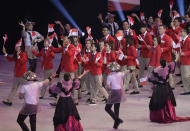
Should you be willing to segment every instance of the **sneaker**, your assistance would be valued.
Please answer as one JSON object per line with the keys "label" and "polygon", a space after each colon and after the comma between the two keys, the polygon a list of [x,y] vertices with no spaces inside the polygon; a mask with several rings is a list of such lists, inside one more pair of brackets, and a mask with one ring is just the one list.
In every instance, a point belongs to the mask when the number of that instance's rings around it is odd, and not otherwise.
{"label": "sneaker", "polygon": [[87,99],[86,103],[90,103],[91,102],[90,98],[88,99]]}
{"label": "sneaker", "polygon": [[104,101],[107,102],[107,100],[108,99],[104,98],[102,100],[103,103]]}
{"label": "sneaker", "polygon": [[81,90],[81,92],[86,92],[86,90]]}
{"label": "sneaker", "polygon": [[101,101],[107,103],[107,99],[105,98]]}
{"label": "sneaker", "polygon": [[119,125],[124,122],[123,121],[122,119],[118,119],[118,120],[114,122],[114,126],[113,127],[114,129],[118,129]]}
{"label": "sneaker", "polygon": [[140,94],[140,92],[138,91],[134,91],[130,93],[131,95],[136,94]]}
{"label": "sneaker", "polygon": [[4,104],[10,106],[12,106],[12,102],[4,101],[1,102]]}
{"label": "sneaker", "polygon": [[181,74],[174,74],[177,76],[181,76]]}
{"label": "sneaker", "polygon": [[82,94],[87,95],[88,93],[88,91],[86,90],[82,92]]}
{"label": "sneaker", "polygon": [[177,82],[179,83],[175,83],[178,85],[182,84],[182,81]]}
{"label": "sneaker", "polygon": [[57,94],[53,93],[48,97],[52,97],[57,98]]}
{"label": "sneaker", "polygon": [[39,99],[43,99],[42,95],[40,98],[39,96]]}
{"label": "sneaker", "polygon": [[125,89],[125,92],[128,92],[129,90],[130,89]]}
{"label": "sneaker", "polygon": [[97,104],[93,101],[90,101],[89,105],[91,106],[92,104],[92,106]]}
{"label": "sneaker", "polygon": [[182,93],[179,95],[190,95],[190,92],[184,92],[186,93]]}
{"label": "sneaker", "polygon": [[56,106],[56,102],[52,103],[48,103],[52,106]]}

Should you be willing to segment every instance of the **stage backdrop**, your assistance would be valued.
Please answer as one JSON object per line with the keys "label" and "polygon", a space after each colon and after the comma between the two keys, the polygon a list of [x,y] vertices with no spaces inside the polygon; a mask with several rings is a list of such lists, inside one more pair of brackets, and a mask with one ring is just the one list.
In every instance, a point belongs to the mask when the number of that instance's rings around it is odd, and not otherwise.
{"label": "stage backdrop", "polygon": [[135,7],[140,5],[140,0],[108,0],[108,10],[111,11],[116,11],[117,10],[114,5],[114,2],[119,2],[120,5],[122,10],[125,11],[129,11],[134,10]]}

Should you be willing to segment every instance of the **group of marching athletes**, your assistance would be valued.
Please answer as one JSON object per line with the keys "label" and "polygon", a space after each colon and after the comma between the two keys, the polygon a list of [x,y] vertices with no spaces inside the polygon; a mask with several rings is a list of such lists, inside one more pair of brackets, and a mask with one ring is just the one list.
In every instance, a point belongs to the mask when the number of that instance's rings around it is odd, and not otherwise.
{"label": "group of marching athletes", "polygon": [[[119,116],[120,103],[126,100],[125,93],[130,90],[130,81],[133,86],[133,91],[129,92],[132,96],[141,93],[139,88],[143,88],[140,79],[147,78],[146,80],[152,83],[153,89],[149,107],[150,111],[150,120],[156,122],[164,122],[185,121],[190,120],[190,117],[184,118],[175,116],[175,108],[176,104],[174,95],[172,90],[176,88],[173,78],[175,71],[175,67],[179,68],[184,91],[181,95],[190,95],[190,39],[189,35],[190,23],[190,14],[186,14],[184,23],[181,22],[181,17],[172,16],[177,12],[175,11],[171,14],[172,20],[170,26],[166,27],[159,16],[154,19],[150,16],[147,21],[144,19],[140,19],[134,12],[132,16],[128,16],[128,20],[122,21],[122,29],[114,20],[114,15],[109,12],[104,21],[100,13],[98,18],[102,27],[102,38],[98,40],[93,38],[90,27],[86,26],[87,36],[83,45],[80,40],[82,36],[78,29],[73,28],[67,23],[64,27],[60,21],[55,21],[55,23],[49,25],[47,38],[45,38],[39,33],[33,30],[35,23],[30,21],[22,22],[18,23],[22,28],[22,38],[16,44],[13,56],[9,56],[6,51],[6,37],[4,40],[3,52],[8,61],[15,61],[13,86],[8,97],[3,103],[11,106],[14,97],[17,91],[20,86],[19,98],[25,99],[25,103],[19,114],[17,121],[24,131],[29,130],[24,121],[28,115],[30,118],[31,130],[36,131],[36,115],[39,103],[39,99],[44,99],[47,87],[49,87],[50,94],[57,97],[56,102],[50,104],[56,106],[54,117],[53,119],[55,130],[67,130],[71,131],[75,130],[79,131],[83,130],[82,126],[79,121],[80,117],[76,107],[79,103],[82,96],[81,92],[86,91],[88,98],[86,102],[90,105],[96,105],[101,93],[102,98],[101,100],[106,103],[105,110],[114,120],[114,124],[113,128],[117,129],[123,121]],[[35,73],[38,57],[42,57],[41,66],[44,72],[44,80],[39,82]],[[53,59],[55,58],[55,53],[61,53],[61,59],[59,67],[55,74],[54,71]],[[139,36],[133,28],[134,24],[134,18],[140,23]],[[55,24],[60,30],[60,36],[58,38],[53,28]],[[38,49],[38,43],[44,41],[44,47],[40,52]],[[57,39],[58,47],[54,47],[52,43],[53,39]],[[55,84],[52,81],[55,77],[59,77],[59,82]],[[146,76],[144,72],[146,69],[150,73]],[[114,112],[110,109],[114,104]],[[29,68],[26,67],[27,62],[29,62]]]}

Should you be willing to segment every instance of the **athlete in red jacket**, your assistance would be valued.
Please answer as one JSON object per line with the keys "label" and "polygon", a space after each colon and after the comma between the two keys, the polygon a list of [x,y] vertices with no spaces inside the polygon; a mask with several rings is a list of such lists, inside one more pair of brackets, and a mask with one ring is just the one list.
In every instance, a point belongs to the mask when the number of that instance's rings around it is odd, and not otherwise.
{"label": "athlete in red jacket", "polygon": [[[37,57],[43,57],[41,65],[42,69],[43,67],[44,73],[44,80],[51,76],[53,73],[53,62],[52,62],[55,56],[54,52],[49,48],[50,43],[49,39],[45,39],[44,44],[44,48],[38,53],[34,50],[33,49],[33,54]],[[46,90],[48,86],[49,85],[47,85],[42,88],[42,89],[40,98],[42,99],[44,97]],[[50,81],[49,86],[51,83]]]}
{"label": "athlete in red jacket", "polygon": [[27,60],[27,56],[25,52],[21,48],[21,43],[17,43],[15,47],[15,51],[13,56],[8,56],[6,50],[4,46],[3,48],[3,52],[8,60],[9,61],[13,61],[15,62],[14,71],[14,78],[13,85],[11,91],[11,92],[8,97],[8,99],[3,101],[4,104],[11,106],[12,104],[13,99],[19,87],[27,82],[23,77],[25,72],[26,73],[27,71],[26,66]]}

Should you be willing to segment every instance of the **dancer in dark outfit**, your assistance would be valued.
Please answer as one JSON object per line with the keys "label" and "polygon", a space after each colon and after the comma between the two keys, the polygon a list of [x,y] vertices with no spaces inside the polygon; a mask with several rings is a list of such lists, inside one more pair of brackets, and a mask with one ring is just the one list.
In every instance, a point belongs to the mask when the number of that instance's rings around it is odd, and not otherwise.
{"label": "dancer in dark outfit", "polygon": [[161,67],[156,68],[149,77],[149,81],[154,85],[153,88],[153,93],[149,104],[150,114],[150,120],[154,122],[165,123],[177,122],[184,121],[190,121],[190,117],[177,117],[175,112],[175,108],[176,104],[175,97],[173,93],[172,89],[169,84],[169,75],[170,73],[174,73],[175,65],[174,61],[173,63],[172,61],[167,67],[166,62],[166,60],[161,59],[160,65],[161,63]]}
{"label": "dancer in dark outfit", "polygon": [[80,80],[78,80],[87,73],[88,73],[88,71],[84,71],[84,73],[76,79],[72,80],[70,75],[69,73],[65,73],[64,76],[64,80],[60,83],[59,81],[57,84],[57,89],[55,89],[56,93],[60,92],[60,96],[56,106],[55,113],[53,118],[54,126],[55,131],[83,131],[82,125],[79,123],[80,118],[79,114],[71,96],[71,91],[72,93],[73,89],[79,89],[80,85]]}

